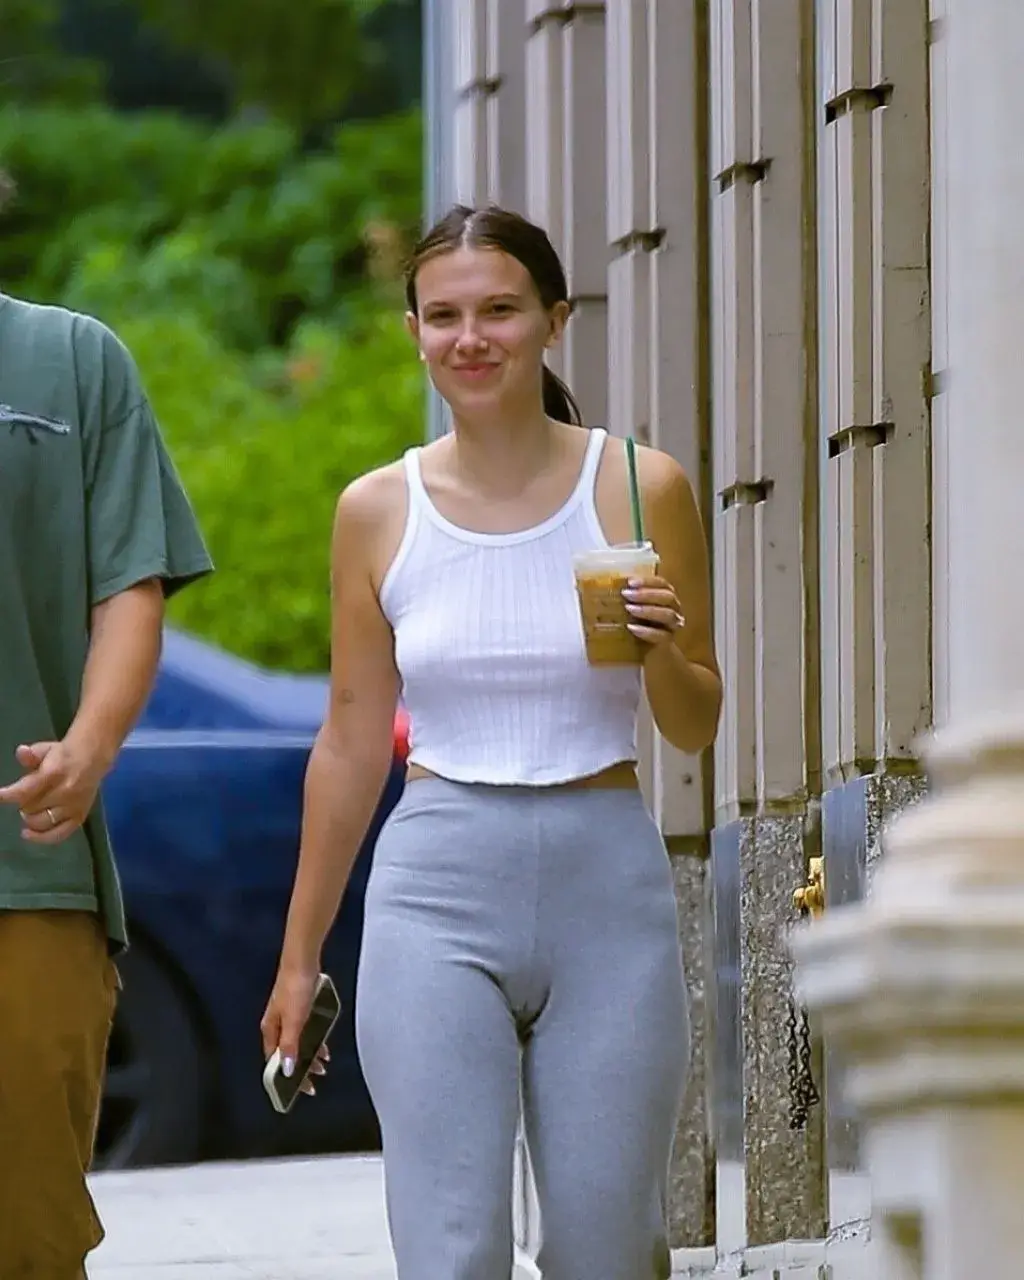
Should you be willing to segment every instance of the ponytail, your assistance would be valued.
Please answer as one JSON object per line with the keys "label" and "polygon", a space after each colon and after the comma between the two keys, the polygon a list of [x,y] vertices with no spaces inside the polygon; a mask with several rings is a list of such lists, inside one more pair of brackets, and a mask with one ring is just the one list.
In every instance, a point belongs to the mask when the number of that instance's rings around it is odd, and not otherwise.
{"label": "ponytail", "polygon": [[551,419],[571,425],[583,426],[583,416],[573,395],[566,384],[545,364],[542,369],[542,390],[544,411]]}

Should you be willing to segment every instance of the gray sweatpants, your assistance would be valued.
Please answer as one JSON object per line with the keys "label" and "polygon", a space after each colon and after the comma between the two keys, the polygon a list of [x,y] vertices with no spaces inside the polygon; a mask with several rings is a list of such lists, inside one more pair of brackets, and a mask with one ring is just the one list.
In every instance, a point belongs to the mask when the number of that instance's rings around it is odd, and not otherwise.
{"label": "gray sweatpants", "polygon": [[538,1262],[545,1280],[660,1280],[671,1272],[665,1227],[666,1183],[673,1133],[688,1063],[689,1025],[670,865],[659,832],[635,791],[488,787],[422,779],[410,783],[379,838],[368,891],[356,1008],[357,1036],[362,1065],[381,1122],[389,1222],[400,1280],[507,1280],[511,1272],[513,1151],[522,1089],[525,1129],[540,1207],[542,1243]]}

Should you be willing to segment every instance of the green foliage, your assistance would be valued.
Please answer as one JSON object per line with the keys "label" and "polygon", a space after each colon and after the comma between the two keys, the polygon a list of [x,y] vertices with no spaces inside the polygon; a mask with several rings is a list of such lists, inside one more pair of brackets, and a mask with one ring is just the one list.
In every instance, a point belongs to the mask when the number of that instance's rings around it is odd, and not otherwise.
{"label": "green foliage", "polygon": [[0,168],[10,174],[18,193],[5,215],[0,240],[0,278],[10,290],[46,300],[58,300],[104,315],[145,315],[156,307],[187,307],[224,343],[250,350],[286,341],[295,324],[308,314],[343,325],[349,316],[348,292],[366,277],[368,228],[388,226],[407,239],[418,226],[421,201],[421,124],[418,111],[339,127],[324,149],[304,152],[294,131],[278,122],[212,128],[165,114],[122,117],[100,105],[81,110],[0,108]]}
{"label": "green foliage", "polygon": [[[187,54],[221,73],[231,92],[236,112],[253,108],[305,130],[336,119],[379,79],[382,49],[375,35],[409,7],[413,0],[247,0],[241,7],[238,0],[98,0],[113,10],[127,10],[141,22],[143,41]],[[0,103],[52,104],[96,100],[103,95],[102,65],[67,55],[61,49],[62,0],[4,0],[0,5]],[[92,21],[103,23],[102,8]]]}
{"label": "green foliage", "polygon": [[201,53],[230,69],[238,106],[256,105],[300,127],[331,118],[344,106],[359,83],[366,68],[368,50],[363,35],[362,20],[379,5],[379,0],[262,0],[245,0],[243,11],[238,0],[130,0],[146,21],[185,51]]}
{"label": "green foliage", "polygon": [[59,13],[58,0],[3,0],[0,4],[0,102],[80,102],[95,96],[100,82],[98,70],[89,64],[62,54],[55,45],[54,32]]}
{"label": "green foliage", "polygon": [[218,568],[213,577],[181,593],[170,603],[169,620],[259,663],[303,671],[326,671],[329,657],[329,556],[332,521],[338,493],[354,478],[393,459],[422,438],[423,395],[419,366],[398,310],[372,310],[345,338],[317,321],[302,326],[289,350],[255,364],[223,347],[192,320],[154,315],[130,319],[119,330],[138,360],[172,454],[190,495]]}
{"label": "green foliage", "polygon": [[124,118],[97,104],[78,110],[0,106],[0,178],[9,173],[17,194],[0,213],[0,280],[7,291],[88,311],[109,323],[124,339],[138,363],[220,572],[172,601],[170,620],[259,663],[305,671],[325,670],[329,660],[329,535],[338,492],[355,477],[394,458],[422,437],[423,401],[419,364],[403,326],[398,269],[404,248],[418,227],[421,201],[421,126],[418,112],[341,126],[321,149],[304,149],[294,128],[277,121],[216,127],[151,113]]}

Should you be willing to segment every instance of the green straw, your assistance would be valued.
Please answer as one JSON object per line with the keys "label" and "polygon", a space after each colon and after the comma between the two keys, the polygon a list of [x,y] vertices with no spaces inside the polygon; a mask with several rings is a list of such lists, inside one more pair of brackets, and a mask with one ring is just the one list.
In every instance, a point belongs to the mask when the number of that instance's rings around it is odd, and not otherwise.
{"label": "green straw", "polygon": [[635,543],[641,544],[646,541],[644,530],[642,507],[637,473],[636,452],[636,444],[633,436],[628,436],[625,441],[628,472],[631,510],[634,538]]}

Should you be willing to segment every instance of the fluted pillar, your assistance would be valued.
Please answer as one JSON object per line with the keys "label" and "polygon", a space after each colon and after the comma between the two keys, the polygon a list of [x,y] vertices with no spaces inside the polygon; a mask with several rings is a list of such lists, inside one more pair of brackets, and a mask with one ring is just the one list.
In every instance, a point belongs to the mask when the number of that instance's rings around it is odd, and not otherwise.
{"label": "fluted pillar", "polygon": [[1024,1250],[1024,1219],[1018,1207],[1024,1168],[1024,686],[1020,639],[1024,623],[1022,584],[1024,437],[1020,419],[1020,335],[1024,330],[1024,248],[1020,234],[1024,173],[1016,122],[1024,10],[1015,0],[948,0],[932,9],[933,68],[941,88],[943,196],[936,203],[943,249],[936,306],[941,325],[944,465],[939,479],[946,531],[937,570],[946,580],[948,721],[927,750],[935,790],[891,827],[871,894],[863,905],[837,908],[794,940],[801,986],[847,1069],[849,1094],[863,1116],[865,1157],[872,1177],[877,1280],[1016,1280]]}
{"label": "fluted pillar", "polygon": [[820,791],[818,557],[818,497],[814,75],[814,15],[811,0],[711,0],[711,242],[713,512],[717,642],[729,685],[715,757],[715,826],[713,837],[719,989],[716,1066],[719,1107],[719,1245],[728,1249],[821,1235],[825,1224],[825,1178],[820,1107],[792,1127],[797,1081],[793,1072],[791,977],[784,930],[808,857],[818,853],[817,798]]}
{"label": "fluted pillar", "polygon": [[[608,264],[609,422],[614,436],[631,434],[674,455],[686,469],[706,514],[710,518],[707,307],[706,3],[681,4],[674,0],[616,0],[606,8],[607,193],[601,200],[603,255]],[[679,905],[682,943],[692,1004],[693,1050],[685,1102],[676,1138],[669,1210],[673,1246],[704,1246],[713,1242],[715,1229],[715,1169],[710,1104],[712,1087],[710,1010],[713,998],[708,825],[711,758],[685,756],[660,739],[647,716],[640,733],[644,787],[670,849]]]}
{"label": "fluted pillar", "polygon": [[547,230],[566,265],[574,311],[560,350],[551,358],[555,368],[571,385],[588,423],[605,424],[608,419],[608,338],[606,258],[603,234],[605,193],[605,0],[576,3],[565,0],[526,0],[526,198],[528,215]]}

